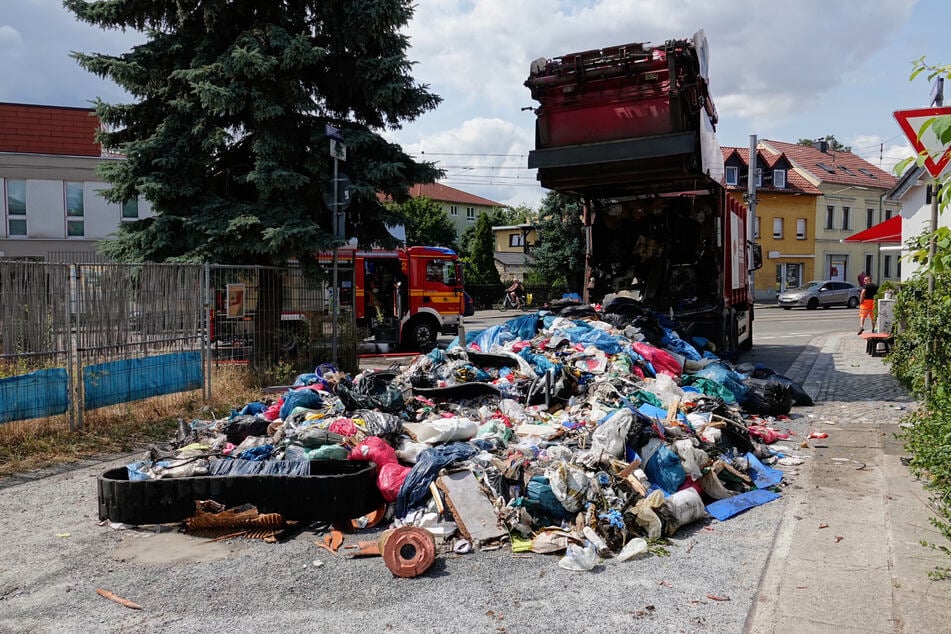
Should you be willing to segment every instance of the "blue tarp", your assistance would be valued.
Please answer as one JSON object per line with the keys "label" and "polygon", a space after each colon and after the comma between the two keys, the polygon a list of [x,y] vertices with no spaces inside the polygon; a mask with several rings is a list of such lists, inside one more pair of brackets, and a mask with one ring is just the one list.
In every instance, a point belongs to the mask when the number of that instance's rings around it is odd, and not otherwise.
{"label": "blue tarp", "polygon": [[780,494],[764,489],[756,489],[739,495],[714,502],[706,506],[707,512],[716,519],[722,521],[730,518],[749,509],[772,501],[781,497]]}
{"label": "blue tarp", "polygon": [[110,362],[88,366],[83,369],[84,407],[88,410],[118,403],[133,401],[150,397],[202,388],[203,382],[203,370],[200,350],[182,352]]}
{"label": "blue tarp", "polygon": [[783,478],[783,472],[765,465],[757,459],[755,455],[751,453],[747,453],[745,457],[749,461],[750,469],[750,473],[757,488],[764,489],[780,484]]}
{"label": "blue tarp", "polygon": [[65,368],[53,368],[36,371],[23,375],[7,377],[0,380],[0,423],[62,414],[67,411],[69,400],[68,378]]}

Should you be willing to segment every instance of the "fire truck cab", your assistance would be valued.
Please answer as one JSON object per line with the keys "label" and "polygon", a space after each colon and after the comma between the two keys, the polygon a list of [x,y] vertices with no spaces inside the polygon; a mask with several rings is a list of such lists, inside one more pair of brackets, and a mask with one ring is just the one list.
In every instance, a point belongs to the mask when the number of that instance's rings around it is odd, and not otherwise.
{"label": "fire truck cab", "polygon": [[353,271],[353,309],[357,325],[367,328],[375,342],[397,345],[402,348],[426,351],[433,347],[439,334],[456,334],[465,308],[462,276],[457,254],[449,248],[416,246],[391,251],[373,250],[357,250],[352,253]]}

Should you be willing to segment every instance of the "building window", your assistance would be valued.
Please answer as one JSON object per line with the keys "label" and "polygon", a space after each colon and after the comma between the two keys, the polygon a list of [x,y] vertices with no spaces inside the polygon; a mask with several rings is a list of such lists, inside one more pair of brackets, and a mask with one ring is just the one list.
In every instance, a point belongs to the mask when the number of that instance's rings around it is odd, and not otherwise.
{"label": "building window", "polygon": [[27,236],[26,209],[26,180],[6,180],[6,197],[8,217],[8,236]]}
{"label": "building window", "polygon": [[834,206],[828,205],[826,211],[826,215],[825,230],[834,230]]}
{"label": "building window", "polygon": [[513,233],[509,235],[509,247],[520,247],[524,245],[523,235],[519,232],[520,233]]}
{"label": "building window", "polygon": [[806,240],[806,218],[800,218],[796,220],[796,238],[799,240]]}
{"label": "building window", "polygon": [[866,228],[870,228],[873,224],[874,216],[874,209],[870,208],[866,208]]}
{"label": "building window", "polygon": [[883,277],[888,278],[892,277],[891,271],[892,259],[892,255],[883,255]]}
{"label": "building window", "polygon": [[842,223],[841,230],[850,230],[850,207],[843,206],[842,211]]}
{"label": "building window", "polygon": [[773,239],[781,239],[783,236],[783,218],[773,218]]}
{"label": "building window", "polygon": [[128,199],[122,205],[122,219],[139,219],[139,212],[138,199]]}
{"label": "building window", "polygon": [[726,184],[734,186],[738,185],[738,168],[734,166],[727,166],[725,169]]}
{"label": "building window", "polygon": [[760,217],[755,215],[754,220],[754,239],[760,239]]}
{"label": "building window", "polygon": [[466,210],[466,220],[470,222],[474,221],[475,219],[475,209],[472,207],[467,207]]}
{"label": "building window", "polygon": [[454,205],[450,205],[449,210],[450,215],[453,216],[458,216],[458,206]]}
{"label": "building window", "polygon": [[865,268],[864,270],[866,274],[871,274],[873,264],[872,263],[872,254],[865,254]]}
{"label": "building window", "polygon": [[762,187],[763,175],[763,171],[760,167],[755,170],[755,181],[756,187]]}
{"label": "building window", "polygon": [[786,170],[773,169],[773,184],[775,188],[779,188],[781,189],[786,187]]}
{"label": "building window", "polygon": [[884,213],[885,215],[885,220],[890,220],[893,214],[893,210],[889,209],[886,209]]}
{"label": "building window", "polygon": [[67,237],[80,237],[84,236],[84,223],[83,219],[84,213],[83,183],[75,182],[66,182],[65,188],[67,227]]}

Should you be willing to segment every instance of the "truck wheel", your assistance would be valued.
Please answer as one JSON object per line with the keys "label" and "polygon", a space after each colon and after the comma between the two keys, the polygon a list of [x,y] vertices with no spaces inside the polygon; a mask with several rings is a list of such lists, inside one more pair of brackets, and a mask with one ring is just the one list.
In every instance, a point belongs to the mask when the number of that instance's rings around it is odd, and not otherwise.
{"label": "truck wheel", "polygon": [[[748,328],[748,338],[743,341],[744,342],[738,344],[739,350],[744,351],[748,351],[752,349],[753,341],[753,322],[751,318]],[[738,332],[738,326],[735,327],[735,332]]]}
{"label": "truck wheel", "polygon": [[806,308],[809,310],[814,310],[818,307],[819,303],[818,299],[814,297],[808,301]]}
{"label": "truck wheel", "polygon": [[434,319],[427,317],[418,317],[407,324],[404,330],[404,335],[401,339],[408,348],[418,350],[423,352],[427,352],[435,346],[438,334],[438,326]]}

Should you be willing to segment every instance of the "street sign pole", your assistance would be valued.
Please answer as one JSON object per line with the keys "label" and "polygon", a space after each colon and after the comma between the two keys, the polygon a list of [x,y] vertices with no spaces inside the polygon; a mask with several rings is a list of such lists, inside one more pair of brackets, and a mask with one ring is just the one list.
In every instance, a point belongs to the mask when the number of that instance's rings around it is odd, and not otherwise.
{"label": "street sign pole", "polygon": [[[338,273],[338,254],[339,246],[336,239],[345,239],[345,223],[343,212],[349,204],[349,195],[345,204],[341,200],[339,160],[346,160],[346,148],[341,130],[328,124],[325,127],[325,133],[329,140],[329,146],[330,154],[333,159],[333,177],[332,200],[328,202],[325,195],[325,202],[332,212],[332,230],[335,240],[335,245],[333,249],[331,307],[332,323],[332,363],[336,368],[338,353],[339,286]],[[343,191],[349,194],[349,179],[345,175],[346,184]]]}
{"label": "street sign pole", "polygon": [[[332,277],[333,291],[331,296],[332,306],[332,365],[337,369],[338,343],[339,294],[338,281],[338,247],[335,240],[333,251]],[[340,227],[339,200],[339,186],[338,182],[339,166],[334,140],[331,140],[331,151],[334,157],[333,182],[332,228],[335,234],[335,238],[341,235]]]}
{"label": "street sign pole", "polygon": [[[933,126],[927,125],[933,118],[951,116],[951,107],[934,107],[896,111],[893,114],[907,138],[932,178],[931,187],[932,192],[929,237],[928,310],[934,303],[935,279],[933,269],[937,251],[936,234],[938,227],[938,189],[939,177],[951,160],[951,148],[942,142],[935,132]],[[932,340],[929,344],[929,352],[924,379],[926,394],[930,396],[932,374],[931,367],[936,341]],[[943,83],[936,88],[933,102],[943,102]]]}

